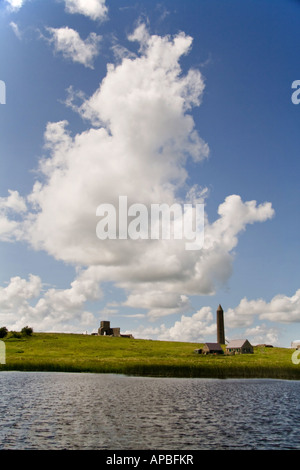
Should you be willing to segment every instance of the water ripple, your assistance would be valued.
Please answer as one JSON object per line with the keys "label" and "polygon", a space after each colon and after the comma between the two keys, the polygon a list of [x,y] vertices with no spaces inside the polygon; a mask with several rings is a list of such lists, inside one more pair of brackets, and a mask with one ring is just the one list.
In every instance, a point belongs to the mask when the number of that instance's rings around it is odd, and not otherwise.
{"label": "water ripple", "polygon": [[300,382],[273,380],[222,380],[145,378],[98,374],[0,372],[0,410],[1,416],[0,439],[0,449],[88,449],[92,450],[111,449],[117,450],[142,449],[180,450],[247,449],[300,449],[299,437],[300,425]]}

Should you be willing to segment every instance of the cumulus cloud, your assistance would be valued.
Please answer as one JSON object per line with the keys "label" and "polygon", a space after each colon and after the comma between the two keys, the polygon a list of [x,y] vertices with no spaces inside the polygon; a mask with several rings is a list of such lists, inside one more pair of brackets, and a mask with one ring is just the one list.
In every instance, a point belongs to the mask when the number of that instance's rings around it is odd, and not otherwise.
{"label": "cumulus cloud", "polygon": [[86,16],[94,20],[103,20],[107,18],[108,9],[105,4],[105,0],[64,0],[66,9],[67,12],[73,14],[81,14]]}
{"label": "cumulus cloud", "polygon": [[278,328],[270,327],[271,326],[265,324],[261,324],[245,330],[245,337],[251,339],[252,344],[270,344],[274,345],[278,344],[279,335],[279,331]]}
{"label": "cumulus cloud", "polygon": [[17,191],[8,190],[9,194],[9,196],[5,198],[4,197],[0,197],[0,209],[4,209],[6,210],[10,209],[17,213],[24,212],[28,209],[27,208],[24,198],[21,197]]}
{"label": "cumulus cloud", "polygon": [[236,308],[232,308],[227,311],[226,314],[230,327],[245,326],[251,325],[254,317],[257,317],[262,320],[266,320],[284,323],[300,322],[300,288],[290,297],[280,294],[273,297],[269,303],[262,299],[250,300],[244,297]]}
{"label": "cumulus cloud", "polygon": [[[242,299],[239,305],[235,308],[229,308],[224,313],[226,336],[228,340],[239,337],[241,328],[243,330],[242,336],[248,339],[254,344],[258,344],[265,343],[274,345],[278,344],[280,331],[278,326],[274,326],[273,322],[281,323],[283,324],[300,322],[300,290],[297,290],[295,294],[290,297],[282,295],[276,295],[269,303],[261,299],[253,300]],[[159,340],[172,341],[203,342],[210,340],[215,341],[216,333],[216,317],[210,306],[204,306],[196,313],[189,315],[181,315],[180,320],[174,322],[172,326],[167,327],[163,324],[154,327],[141,325],[133,331],[134,336],[138,338],[154,338]]]}
{"label": "cumulus cloud", "polygon": [[5,0],[5,1],[8,5],[11,10],[16,11],[18,10],[22,7],[26,0]]}
{"label": "cumulus cloud", "polygon": [[[126,195],[130,206],[134,201],[148,205],[153,202],[174,203],[176,189],[185,183],[187,176],[184,164],[189,154],[197,161],[207,156],[208,148],[195,131],[193,117],[187,113],[188,106],[199,103],[204,86],[201,74],[195,72],[182,75],[178,61],[182,54],[187,52],[191,44],[191,38],[180,34],[173,39],[169,38],[152,37],[145,52],[135,59],[124,59],[119,66],[109,65],[106,76],[92,97],[86,100],[80,108],[81,115],[92,120],[93,126],[87,131],[72,137],[66,121],[47,124],[45,135],[46,147],[50,155],[40,162],[40,169],[46,179],[37,183],[30,197],[30,202],[36,205],[39,209],[29,230],[32,244],[38,248],[45,249],[54,256],[65,261],[85,265],[123,266],[124,262],[134,265],[146,247],[126,240],[101,242],[96,236],[96,207],[103,202],[117,205],[119,195]],[[150,262],[159,243],[147,243],[144,261]]]}
{"label": "cumulus cloud", "polygon": [[19,195],[18,191],[9,190],[9,196],[5,197],[0,197],[0,240],[5,241],[12,241],[17,240],[22,237],[23,230],[22,227],[22,221],[17,216],[22,214],[27,211],[27,207],[24,198]]}
{"label": "cumulus cloud", "polygon": [[[106,3],[105,5],[106,0],[60,0],[64,2],[67,13],[74,14],[81,14],[88,17],[93,20],[103,21],[107,18],[108,10]],[[13,11],[18,11],[24,4],[27,0],[4,0],[9,8]]]}
{"label": "cumulus cloud", "polygon": [[[7,287],[0,287],[0,317],[2,324],[7,326],[11,325],[12,326],[16,324],[20,318],[27,318],[28,314],[32,313],[29,301],[35,298],[40,294],[42,286],[41,279],[37,276],[30,274],[28,281],[17,276],[10,279],[10,281]],[[34,319],[29,314],[31,322]],[[26,322],[25,321],[21,327],[25,326]]]}
{"label": "cumulus cloud", "polygon": [[[62,293],[50,290],[35,307],[46,319],[68,314],[78,316],[99,282],[111,282],[126,292],[127,299],[123,305],[137,309],[138,314],[147,313],[149,320],[176,313],[185,313],[190,309],[189,296],[213,294],[217,286],[227,281],[232,273],[233,252],[240,234],[248,224],[265,221],[273,217],[274,212],[270,203],[244,202],[239,195],[229,195],[219,207],[217,220],[210,222],[206,215],[204,245],[201,250],[189,251],[185,250],[185,240],[129,240],[99,240],[96,235],[97,216],[96,209],[100,204],[109,203],[118,209],[119,195],[127,196],[128,207],[135,203],[143,204],[148,208],[153,204],[162,202],[170,206],[174,203],[205,201],[206,189],[197,187],[189,188],[186,163],[189,158],[198,163],[208,158],[209,149],[196,130],[191,110],[201,104],[205,86],[200,71],[191,69],[184,73],[179,60],[191,50],[192,38],[183,33],[162,37],[149,34],[144,25],[140,25],[130,37],[130,41],[138,41],[140,46],[139,54],[124,57],[118,65],[108,64],[106,75],[92,96],[87,98],[81,93],[82,101],[76,108],[80,115],[90,123],[90,128],[73,136],[66,120],[47,123],[45,134],[45,155],[39,163],[40,176],[27,198],[30,209],[25,213],[22,228],[23,237],[35,250],[43,250],[55,258],[84,269],[84,277],[80,277],[80,287],[85,279],[85,294],[79,295],[78,281]],[[89,64],[93,55],[85,55],[85,47],[73,47],[80,39],[72,29],[51,30],[62,50],[70,54],[76,52],[82,63]],[[4,199],[1,205],[10,204],[21,209],[22,205],[16,195],[9,201]],[[192,320],[207,326],[207,318],[201,311]],[[190,320],[186,316],[180,320],[190,332]],[[171,333],[175,339],[177,327]],[[186,197],[179,196],[186,190]]]}
{"label": "cumulus cloud", "polygon": [[58,329],[60,331],[72,331],[72,327],[76,332],[84,326],[86,327],[90,326],[95,322],[95,318],[93,314],[85,309],[85,302],[98,300],[102,297],[102,292],[99,286],[98,279],[87,278],[84,272],[78,275],[76,279],[72,282],[69,289],[58,289],[53,287],[43,291],[42,280],[37,276],[30,274],[28,280],[17,277],[11,278],[8,286],[4,288],[0,288],[0,322],[10,328],[18,330],[29,323],[33,328],[37,330],[49,331]]}
{"label": "cumulus cloud", "polygon": [[190,299],[186,295],[182,295],[175,292],[163,292],[160,290],[156,290],[149,284],[139,286],[135,291],[133,288],[127,299],[123,304],[124,306],[139,309],[146,309],[149,319],[154,320],[160,317],[173,314],[180,314],[183,312],[191,309]]}
{"label": "cumulus cloud", "polygon": [[16,308],[17,303],[21,303],[26,300],[31,299],[39,295],[41,288],[41,279],[37,276],[30,274],[29,276],[29,280],[27,281],[23,279],[18,276],[11,278],[10,282],[6,288],[0,287],[0,296],[1,310],[12,311]]}
{"label": "cumulus cloud", "polygon": [[216,327],[214,322],[212,313],[210,307],[204,307],[191,316],[182,315],[180,320],[175,322],[173,326],[167,329],[164,325],[161,326],[161,330],[158,334],[158,339],[162,340],[171,341],[203,342],[205,342],[208,336],[215,335],[216,331]]}
{"label": "cumulus cloud", "polygon": [[65,58],[82,64],[86,67],[93,69],[93,62],[99,51],[99,43],[102,37],[93,32],[84,40],[82,40],[78,32],[66,26],[61,28],[54,28],[48,27],[47,30],[50,34],[50,38],[49,41],[54,44],[55,51],[62,54]]}

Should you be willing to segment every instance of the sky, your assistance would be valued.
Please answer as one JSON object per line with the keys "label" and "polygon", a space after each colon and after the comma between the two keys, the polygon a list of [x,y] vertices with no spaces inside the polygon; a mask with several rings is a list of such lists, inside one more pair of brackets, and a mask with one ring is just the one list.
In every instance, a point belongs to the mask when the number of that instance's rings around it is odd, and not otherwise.
{"label": "sky", "polygon": [[[246,338],[254,345],[264,343],[285,347],[300,338],[299,150],[300,146],[300,2],[295,0],[166,0],[0,0],[0,325],[16,331],[27,325],[37,332],[96,333],[103,319],[136,338],[197,342],[216,341],[216,311],[220,303],[224,311],[226,340]],[[142,237],[135,203],[149,210],[155,204],[166,204],[169,208],[175,203],[188,208],[204,207],[204,238],[200,249],[187,250],[184,239]],[[133,212],[126,214],[128,223],[135,221],[136,237],[99,238],[96,230],[100,221],[111,229],[111,220],[96,212],[107,203],[120,214],[119,199],[122,195]]]}

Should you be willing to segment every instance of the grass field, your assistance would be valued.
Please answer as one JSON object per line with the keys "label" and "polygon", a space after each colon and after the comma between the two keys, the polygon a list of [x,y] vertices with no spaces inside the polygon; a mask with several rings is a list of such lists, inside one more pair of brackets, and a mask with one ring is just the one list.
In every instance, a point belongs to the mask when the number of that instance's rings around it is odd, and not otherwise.
{"label": "grass field", "polygon": [[0,364],[0,370],[37,371],[111,373],[146,376],[220,378],[257,378],[300,379],[300,365],[293,364],[291,358],[293,349],[281,348],[254,347],[254,354],[229,356],[225,355],[216,356],[195,354],[193,350],[202,346],[198,343],[170,342],[88,335],[53,333],[35,333],[31,336],[4,338],[6,353],[6,364]]}

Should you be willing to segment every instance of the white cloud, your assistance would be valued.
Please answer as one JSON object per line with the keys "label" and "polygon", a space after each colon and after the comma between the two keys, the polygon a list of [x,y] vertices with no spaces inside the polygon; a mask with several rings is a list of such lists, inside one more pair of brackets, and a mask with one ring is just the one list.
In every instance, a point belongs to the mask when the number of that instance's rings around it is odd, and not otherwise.
{"label": "white cloud", "polygon": [[19,225],[17,222],[10,220],[7,216],[0,213],[0,240],[3,241],[10,241],[15,239],[16,238],[16,233],[18,229]]}
{"label": "white cloud", "polygon": [[9,194],[9,196],[5,198],[1,197],[0,198],[0,210],[3,209],[7,210],[10,209],[18,213],[25,212],[27,209],[26,202],[25,204],[24,198],[21,197],[17,191],[8,190]]}
{"label": "white cloud", "polygon": [[13,309],[15,305],[15,302],[19,302],[21,298],[23,300],[31,299],[39,295],[42,286],[40,278],[37,276],[30,274],[28,281],[17,276],[12,278],[8,286],[4,288],[0,286],[0,292],[1,308],[9,309]]}
{"label": "white cloud", "polygon": [[284,323],[300,322],[300,288],[290,297],[283,295],[275,295],[269,303],[262,299],[252,300],[242,299],[237,307],[233,309],[229,309],[226,313],[226,316],[231,327],[251,325],[254,317],[257,317],[262,320],[266,320]]}
{"label": "white cloud", "polygon": [[[38,276],[31,275],[30,273],[28,281],[17,276],[10,279],[10,281],[7,287],[0,287],[0,314],[1,324],[8,327],[9,324],[14,325],[21,318],[23,318],[31,312],[29,301],[37,297],[40,293],[42,285],[41,280]],[[26,325],[26,322],[20,327],[21,328]],[[30,314],[30,318],[32,321],[32,317]]]}
{"label": "white cloud", "polygon": [[[65,4],[66,11],[71,14],[81,14],[90,18],[93,20],[97,20],[102,21],[107,19],[108,9],[105,3],[106,0],[62,0]],[[9,8],[13,11],[17,11],[24,5],[27,0],[4,0]]]}
{"label": "white cloud", "polygon": [[18,39],[21,39],[22,36],[18,26],[15,22],[11,21],[13,22],[10,22],[10,25],[14,33]]}
{"label": "white cloud", "polygon": [[99,42],[101,41],[101,37],[95,33],[90,33],[88,37],[83,41],[78,33],[78,32],[66,26],[61,28],[46,28],[52,37],[48,40],[53,43],[56,52],[62,53],[64,57],[73,61],[80,63],[89,68],[93,68],[93,62],[99,51]]}
{"label": "white cloud", "polygon": [[[285,323],[300,323],[299,307],[300,289],[294,295],[290,297],[279,295],[275,296],[269,303],[261,299],[248,301],[247,299],[242,299],[239,305],[235,308],[230,308],[224,312],[225,329],[226,333],[225,335],[228,340],[241,337],[246,338],[253,344],[268,344],[277,345],[279,342],[280,331],[279,326],[274,326],[272,322]],[[182,315],[180,319],[171,326],[167,327],[163,324],[154,327],[141,325],[131,332],[137,338],[149,338],[168,341],[177,341],[198,342],[215,341],[216,335],[216,319],[215,314],[210,307],[206,306],[201,308],[199,311],[191,315]]]}
{"label": "white cloud", "polygon": [[10,6],[8,7],[14,11],[16,11],[18,10],[22,7],[26,0],[5,0],[5,2]]}
{"label": "white cloud", "polygon": [[[270,203],[258,204],[254,201],[243,202],[239,195],[229,195],[219,207],[218,218],[212,223],[206,220],[204,247],[198,251],[185,251],[185,240],[99,240],[96,236],[96,209],[102,202],[117,205],[120,194],[128,196],[128,205],[137,202],[146,205],[163,202],[167,204],[204,199],[205,188],[188,188],[187,159],[198,162],[207,158],[210,149],[197,132],[191,112],[192,108],[200,105],[204,91],[204,81],[200,72],[194,69],[184,73],[180,66],[180,58],[189,52],[193,39],[180,32],[176,37],[151,35],[142,24],[129,39],[140,41],[140,53],[135,57],[124,57],[119,65],[108,64],[106,76],[94,94],[77,107],[82,117],[91,121],[91,127],[84,132],[72,136],[66,120],[48,124],[45,133],[45,145],[48,155],[39,162],[41,175],[27,199],[31,209],[24,218],[23,237],[35,249],[45,251],[57,259],[84,268],[85,289],[96,289],[99,282],[112,282],[127,293],[126,305],[139,310],[147,310],[150,320],[174,313],[182,313],[190,309],[189,295],[213,294],[219,283],[225,283],[232,273],[233,249],[237,246],[239,234],[250,224],[269,220],[275,214]],[[73,315],[78,319],[86,301],[92,294],[91,290],[82,294],[76,279],[69,290],[58,292],[50,289],[36,306],[34,311],[44,315],[45,323],[54,321],[54,316]],[[76,52],[82,63],[89,63],[91,56],[85,56],[84,48],[72,46],[81,41],[76,32],[64,28],[53,31],[61,50],[71,55]],[[15,194],[9,202],[20,209],[22,205]],[[178,191],[187,191],[187,199],[178,198]],[[189,320],[184,316],[181,321],[188,331]],[[193,319],[208,326],[199,314]],[[176,337],[177,327],[170,334]]]}
{"label": "white cloud", "polygon": [[171,326],[168,327],[163,323],[157,326],[148,326],[140,325],[134,329],[134,327],[130,332],[135,338],[148,339],[154,339],[164,341],[195,342],[200,342],[200,343],[208,341],[212,336],[216,336],[216,323],[211,308],[206,306],[190,316],[186,315],[181,315],[180,319]]}
{"label": "white cloud", "polygon": [[255,345],[260,344],[269,344],[274,345],[278,344],[279,333],[278,329],[265,324],[257,325],[252,328],[246,329],[244,336],[246,338]]}
{"label": "white cloud", "polygon": [[[101,243],[97,238],[95,231],[97,220],[95,215],[97,206],[104,202],[116,203],[120,194],[128,195],[128,203],[139,202],[146,204],[159,201],[173,202],[177,188],[185,182],[187,176],[184,165],[189,149],[195,161],[206,157],[208,150],[194,129],[193,119],[186,111],[188,102],[199,102],[204,87],[201,75],[195,73],[182,76],[178,61],[183,52],[189,49],[192,38],[180,36],[173,39],[156,37],[152,39],[146,52],[135,59],[126,59],[117,67],[109,66],[107,75],[92,97],[84,102],[80,109],[83,115],[102,125],[72,137],[68,131],[66,121],[48,124],[45,135],[46,143],[50,156],[41,161],[40,168],[47,180],[36,184],[29,200],[39,208],[33,225],[30,219],[30,240],[35,247],[45,249],[54,256],[65,261],[85,265],[113,265],[123,270],[125,262],[131,264],[134,270],[134,263],[144,251],[145,246],[127,241]],[[143,256],[144,272],[149,261],[152,265],[157,255],[158,244],[147,243],[147,249]],[[189,96],[190,88],[194,93]],[[169,245],[170,255],[173,248]],[[181,252],[181,245],[176,248]],[[197,87],[199,97],[195,92]]]}
{"label": "white cloud", "polygon": [[173,314],[180,314],[183,312],[191,309],[191,305],[187,296],[179,294],[175,292],[163,292],[160,290],[156,290],[153,285],[139,285],[136,290],[132,290],[127,299],[123,304],[125,306],[140,309],[147,309],[149,319],[154,320],[160,317]]}
{"label": "white cloud", "polygon": [[107,18],[108,9],[105,4],[105,0],[65,0],[66,12],[73,14],[78,13],[89,17],[93,20],[103,20]]}
{"label": "white cloud", "polygon": [[168,341],[176,341],[199,342],[205,342],[206,338],[216,333],[216,327],[213,321],[213,316],[210,307],[204,307],[191,316],[182,315],[180,320],[175,322],[174,326],[173,326],[168,329],[162,324],[161,330],[158,334],[158,339]]}
{"label": "white cloud", "polygon": [[[36,331],[69,331],[80,332],[84,329],[94,330],[99,321],[94,314],[86,310],[85,306],[87,302],[101,299],[103,294],[99,287],[99,280],[96,269],[89,272],[82,270],[68,289],[59,289],[52,287],[44,291],[41,279],[37,276],[30,274],[28,280],[23,279],[18,276],[11,278],[7,287],[0,287],[0,324],[7,326],[11,330],[19,330],[28,323]],[[276,345],[278,342],[279,332],[278,328],[264,322],[257,324],[261,320],[273,321],[275,316],[275,321],[284,323],[300,321],[299,315],[290,316],[291,306],[294,313],[299,312],[299,300],[300,290],[293,297],[276,296],[269,304],[263,301],[245,301],[244,298],[236,309],[228,309],[224,313],[226,332],[226,338],[236,338],[235,328],[245,327],[242,336],[250,340],[253,344],[266,343]],[[157,326],[145,326],[141,325],[128,331],[136,338],[153,339],[168,341],[205,342],[216,336],[216,325],[215,314],[209,306],[205,306],[195,313],[190,315],[182,315],[172,326],[166,327],[164,323]],[[169,309],[175,300],[170,297],[161,301],[152,297],[155,293],[149,292],[149,304],[147,297],[142,296],[140,300],[134,296],[130,296],[125,306],[151,308],[155,310],[156,304],[159,309]],[[119,315],[119,311],[115,308],[104,308],[98,313],[109,317]],[[128,315],[123,317],[136,318],[144,318],[144,314]],[[233,311],[238,321],[234,322],[232,317]],[[268,318],[262,312],[271,313]],[[279,306],[278,299],[282,299],[283,303]],[[162,315],[167,315],[165,310]]]}
{"label": "white cloud", "polygon": [[0,288],[0,323],[11,329],[19,330],[28,323],[37,331],[49,331],[57,329],[60,331],[80,331],[83,326],[87,327],[93,325],[95,321],[94,315],[85,309],[85,302],[98,300],[102,295],[99,285],[98,279],[87,278],[84,272],[78,275],[76,279],[72,282],[69,289],[64,289],[50,288],[42,293],[42,282],[40,278],[31,274],[28,281],[19,277],[11,278],[10,282],[6,288]]}
{"label": "white cloud", "polygon": [[9,196],[0,198],[0,240],[5,241],[12,241],[18,239],[22,236],[22,222],[15,215],[20,215],[26,212],[27,208],[25,200],[19,195],[18,191],[9,190]]}

